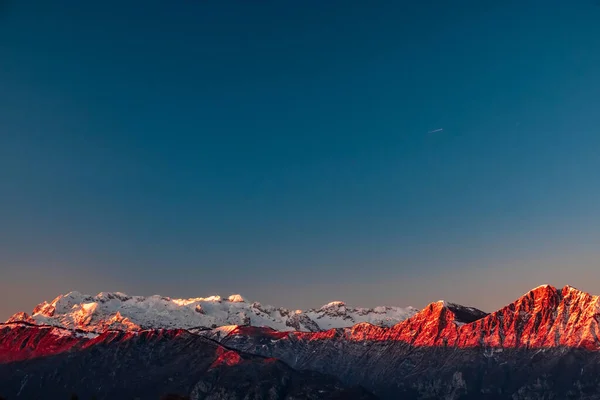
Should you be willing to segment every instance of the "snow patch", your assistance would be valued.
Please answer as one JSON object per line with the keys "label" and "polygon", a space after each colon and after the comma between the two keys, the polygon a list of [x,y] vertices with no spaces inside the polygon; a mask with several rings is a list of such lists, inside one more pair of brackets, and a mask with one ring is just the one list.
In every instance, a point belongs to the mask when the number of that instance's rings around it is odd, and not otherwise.
{"label": "snow patch", "polygon": [[344,302],[340,301],[333,301],[321,307],[322,309],[340,307],[344,307],[346,304]]}
{"label": "snow patch", "polygon": [[244,298],[241,295],[237,294],[233,294],[228,297],[228,301],[230,302],[239,303],[245,302]]}

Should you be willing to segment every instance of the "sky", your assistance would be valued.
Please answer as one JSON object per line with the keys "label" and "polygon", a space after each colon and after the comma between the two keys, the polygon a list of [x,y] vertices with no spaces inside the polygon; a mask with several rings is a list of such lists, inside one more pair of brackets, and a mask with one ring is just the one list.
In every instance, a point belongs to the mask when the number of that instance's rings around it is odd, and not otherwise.
{"label": "sky", "polygon": [[84,2],[77,0],[16,2],[0,2],[0,320],[72,290],[90,294],[106,291],[186,297],[239,293],[254,301],[293,308],[310,308],[338,299],[357,306],[396,305],[421,307],[440,298],[493,311],[540,284],[567,285],[600,295],[600,67],[600,4],[592,0],[560,1],[270,1],[120,1]]}

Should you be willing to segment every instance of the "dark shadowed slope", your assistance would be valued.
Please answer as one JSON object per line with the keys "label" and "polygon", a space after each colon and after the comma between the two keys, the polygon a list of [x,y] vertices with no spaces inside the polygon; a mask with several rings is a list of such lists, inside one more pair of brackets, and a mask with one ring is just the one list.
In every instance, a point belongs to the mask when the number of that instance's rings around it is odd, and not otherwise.
{"label": "dark shadowed slope", "polygon": [[39,327],[13,324],[0,327],[0,339],[3,362],[0,366],[0,393],[11,399],[66,398],[72,393],[78,393],[80,398],[115,399],[156,399],[165,393],[179,393],[188,395],[193,399],[327,399],[333,398],[372,399],[372,395],[360,388],[352,390],[344,388],[337,379],[314,372],[298,372],[278,360],[255,356],[228,349],[210,340],[182,330],[162,330],[135,332],[108,331],[95,337],[49,327]]}

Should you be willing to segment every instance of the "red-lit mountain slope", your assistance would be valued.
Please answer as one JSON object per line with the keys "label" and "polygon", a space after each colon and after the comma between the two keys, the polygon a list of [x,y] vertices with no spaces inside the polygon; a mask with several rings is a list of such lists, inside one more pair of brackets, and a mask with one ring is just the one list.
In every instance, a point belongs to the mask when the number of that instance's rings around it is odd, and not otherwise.
{"label": "red-lit mountain slope", "polygon": [[157,399],[164,393],[178,393],[194,399],[208,399],[221,400],[242,398],[257,400],[269,398],[290,400],[343,398],[361,400],[374,399],[371,394],[359,387],[347,389],[337,379],[314,372],[297,371],[275,359],[251,355],[223,347],[215,342],[181,329],[143,331],[139,332],[107,331],[98,335],[51,327],[15,323],[0,325],[0,395],[13,399],[68,399],[73,392],[84,398],[120,400],[141,399]]}

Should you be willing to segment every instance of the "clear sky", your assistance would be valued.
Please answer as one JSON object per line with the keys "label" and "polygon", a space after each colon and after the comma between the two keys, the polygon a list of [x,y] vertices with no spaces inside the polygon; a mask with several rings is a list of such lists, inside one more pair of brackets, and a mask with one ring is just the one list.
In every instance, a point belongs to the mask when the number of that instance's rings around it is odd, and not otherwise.
{"label": "clear sky", "polygon": [[305,308],[340,299],[354,305],[413,305],[419,307],[441,298],[493,311],[538,284],[571,285],[600,295],[600,5],[593,0],[557,1],[311,1],[129,1],[33,0],[5,2],[0,6],[0,320],[63,292],[121,291],[138,295],[160,294],[180,297],[239,294],[267,304]]}

